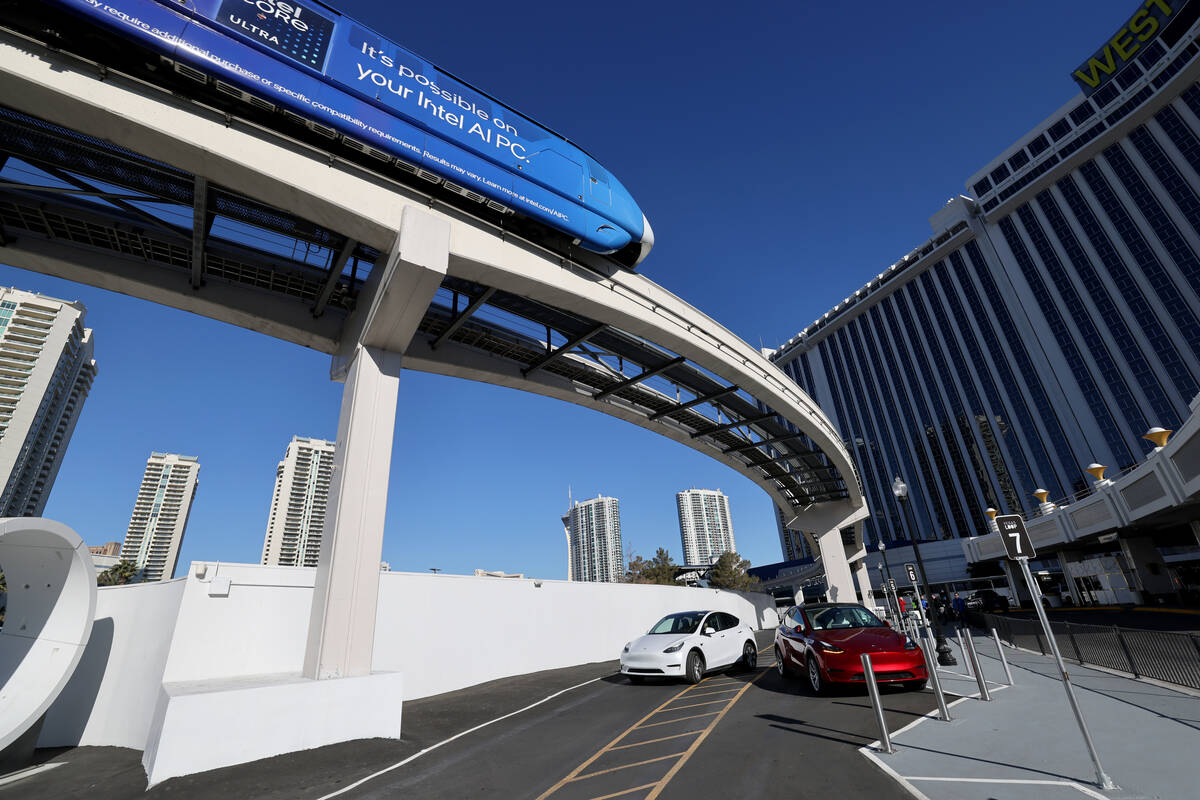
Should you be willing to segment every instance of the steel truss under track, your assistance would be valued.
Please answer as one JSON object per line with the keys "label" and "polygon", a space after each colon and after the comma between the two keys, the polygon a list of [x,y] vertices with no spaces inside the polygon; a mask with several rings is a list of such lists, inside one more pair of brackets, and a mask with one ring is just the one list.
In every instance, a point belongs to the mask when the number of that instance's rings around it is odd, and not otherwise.
{"label": "steel truss under track", "polygon": [[[343,235],[109,143],[0,107],[0,261],[5,247],[26,236],[85,251],[117,255],[163,269],[162,281],[188,283],[198,292],[215,281],[308,306],[314,319],[328,312],[346,318],[380,253]],[[795,508],[849,497],[844,478],[812,441],[749,394],[672,351],[630,333],[500,289],[448,276],[417,329],[434,351],[449,342],[511,362],[526,376],[542,371],[570,382],[597,407],[613,404],[715,449],[715,456],[737,463],[775,485]]]}

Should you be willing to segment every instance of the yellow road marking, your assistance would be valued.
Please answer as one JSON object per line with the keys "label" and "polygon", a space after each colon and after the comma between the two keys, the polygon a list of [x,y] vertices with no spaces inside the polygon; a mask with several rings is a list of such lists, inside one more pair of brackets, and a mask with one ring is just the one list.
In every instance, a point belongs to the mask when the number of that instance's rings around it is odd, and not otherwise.
{"label": "yellow road marking", "polygon": [[607,800],[629,794],[652,787],[656,784],[651,783],[645,785],[624,790],[614,793],[592,798],[589,800]]}
{"label": "yellow road marking", "polygon": [[649,759],[642,761],[596,771],[591,773],[581,774],[569,779],[571,781],[577,781],[634,767],[683,756],[683,752],[673,754]]}
{"label": "yellow road marking", "polygon": [[736,688],[730,688],[728,689],[722,689],[710,692],[691,693],[687,695],[689,698],[701,696],[721,694],[725,694],[736,690]]}
{"label": "yellow road marking", "polygon": [[706,705],[717,704],[728,702],[728,699],[723,699],[721,700],[707,701],[664,709],[664,711],[674,711]]}
{"label": "yellow road marking", "polygon": [[[603,800],[631,793],[654,786],[654,790],[643,800],[654,800],[694,752],[715,726],[750,687],[770,669],[765,669],[749,681],[734,680],[722,675],[717,679],[707,678],[683,690],[661,704],[624,731],[535,799],[544,800],[568,783],[633,767],[674,758],[680,759],[660,782],[625,790],[591,800]],[[699,733],[698,737],[687,750],[681,753],[584,774],[584,770],[607,752],[680,737]],[[722,710],[691,715],[661,722],[647,723],[650,718],[661,712],[694,707],[690,705],[672,709],[666,707],[698,687],[710,688],[740,684],[744,684],[731,699],[694,704],[700,706],[722,702],[727,703]],[[706,728],[659,739],[618,746],[618,742],[634,730],[665,725],[709,716],[716,717]],[[726,689],[701,694],[721,694],[734,689]],[[769,645],[757,651],[760,655],[774,645]]]}
{"label": "yellow road marking", "polygon": [[637,730],[651,727],[665,725],[696,718],[715,715],[715,714],[720,713],[716,711],[692,715],[665,721],[663,722],[649,723],[642,725],[635,726]]}
{"label": "yellow road marking", "polygon": [[631,744],[614,746],[609,749],[613,750],[618,750],[632,748],[659,742],[687,736],[694,735],[701,731],[697,730],[649,740],[639,742]]}
{"label": "yellow road marking", "polygon": [[668,705],[677,699],[686,691],[686,689],[664,702],[655,709],[647,714],[636,723],[625,730],[604,747],[577,767],[567,776],[552,786],[540,795],[536,800],[543,800],[555,792],[597,759],[625,736]]}
{"label": "yellow road marking", "polygon": [[737,694],[700,735],[652,791],[643,800],[655,800],[666,786],[690,758],[707,736],[721,720],[727,712],[754,683],[770,670],[765,670],[746,684],[741,691]]}

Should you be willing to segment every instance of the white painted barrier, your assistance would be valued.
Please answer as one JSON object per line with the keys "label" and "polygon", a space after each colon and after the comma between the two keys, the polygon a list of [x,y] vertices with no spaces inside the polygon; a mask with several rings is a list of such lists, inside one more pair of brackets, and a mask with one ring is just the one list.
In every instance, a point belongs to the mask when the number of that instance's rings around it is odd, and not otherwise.
{"label": "white painted barrier", "polygon": [[[157,702],[167,684],[299,674],[302,666],[315,569],[209,563],[200,579],[194,563],[185,578],[166,583],[107,588],[99,591],[97,636],[59,702],[49,711],[40,746],[111,745],[145,749]],[[711,589],[382,572],[373,671],[403,674],[403,699],[413,699],[524,673],[617,658],[624,643],[647,630],[653,622],[668,612],[707,608],[726,611],[760,628],[776,625],[773,599],[765,594],[724,592]]]}

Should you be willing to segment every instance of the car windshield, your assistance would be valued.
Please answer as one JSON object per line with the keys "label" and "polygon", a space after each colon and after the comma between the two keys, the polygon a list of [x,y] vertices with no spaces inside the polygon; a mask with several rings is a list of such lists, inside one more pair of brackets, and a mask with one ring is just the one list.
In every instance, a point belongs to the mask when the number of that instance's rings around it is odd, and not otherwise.
{"label": "car windshield", "polygon": [[650,629],[649,634],[690,634],[695,632],[704,616],[704,612],[685,612],[668,615],[663,618]]}
{"label": "car windshield", "polygon": [[806,612],[814,630],[880,627],[886,626],[880,619],[864,608],[857,606],[834,606]]}

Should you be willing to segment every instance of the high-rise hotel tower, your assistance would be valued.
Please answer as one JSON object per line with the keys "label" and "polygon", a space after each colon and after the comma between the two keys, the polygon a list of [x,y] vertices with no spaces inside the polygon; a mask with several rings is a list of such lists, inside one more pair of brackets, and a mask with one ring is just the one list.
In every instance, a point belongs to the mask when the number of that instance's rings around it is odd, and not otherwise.
{"label": "high-rise hotel tower", "polygon": [[11,288],[0,288],[0,480],[4,481],[0,499],[0,517],[41,516],[80,413],[96,373],[91,330],[83,328],[85,309],[82,304],[62,301]]}
{"label": "high-rise hotel tower", "polygon": [[570,581],[619,582],[624,574],[624,561],[620,526],[619,501],[615,498],[599,496],[591,500],[574,502],[562,520],[567,537]]}
{"label": "high-rise hotel tower", "polygon": [[262,552],[262,565],[316,567],[318,562],[335,455],[335,442],[294,436],[287,448],[284,460],[277,465],[276,480]]}
{"label": "high-rise hotel tower", "polygon": [[[901,545],[912,538],[950,541],[945,556],[958,560],[960,580],[967,578],[958,540],[989,533],[989,514],[1041,514],[1044,499],[1069,505],[1092,491],[1097,466],[1116,474],[1141,465],[1157,445],[1143,436],[1153,427],[1177,431],[1200,409],[1200,1],[1185,3],[1145,3],[1132,19],[1152,19],[1113,65],[1104,60],[1129,31],[1125,29],[1073,74],[1082,91],[967,180],[968,196],[955,197],[930,219],[934,235],[856,290],[774,352],[771,359],[828,411],[855,458],[871,514],[864,527],[869,544]],[[1200,581],[1200,551],[1193,514],[1165,515],[1137,534],[1150,574],[1192,554],[1194,580]],[[1084,536],[1063,546],[1070,558],[1133,563],[1125,531],[1116,536]],[[1200,459],[1185,449],[1178,460],[1185,475]],[[781,533],[785,557],[795,555],[785,531]],[[1043,569],[1061,569],[1051,551]],[[898,475],[909,493],[891,491]]]}
{"label": "high-rise hotel tower", "polygon": [[200,466],[196,457],[154,452],[148,460],[129,525],[121,550],[121,559],[136,562],[142,581],[157,581],[173,577],[192,502],[196,493],[198,471]]}
{"label": "high-rise hotel tower", "polygon": [[681,538],[685,565],[705,565],[713,562],[723,553],[736,551],[728,499],[720,490],[691,489],[677,493],[677,506]]}

